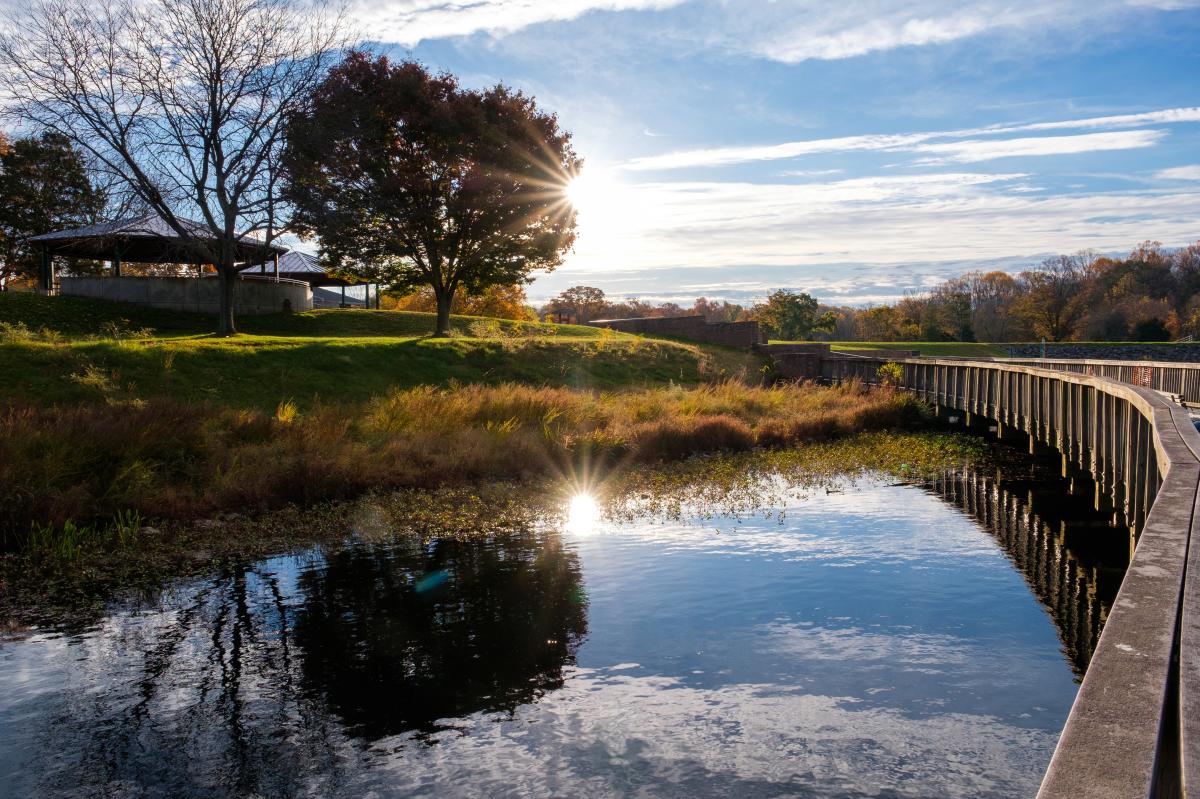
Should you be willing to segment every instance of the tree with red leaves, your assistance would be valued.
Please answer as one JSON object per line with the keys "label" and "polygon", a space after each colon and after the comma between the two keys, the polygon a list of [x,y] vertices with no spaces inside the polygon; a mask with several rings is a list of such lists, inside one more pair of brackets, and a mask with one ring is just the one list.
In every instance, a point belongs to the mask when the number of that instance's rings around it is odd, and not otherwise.
{"label": "tree with red leaves", "polygon": [[478,293],[488,286],[527,283],[533,271],[555,269],[575,239],[575,214],[564,189],[583,164],[572,149],[570,133],[560,130],[556,116],[539,110],[533,99],[500,84],[485,91],[463,89],[451,74],[433,74],[415,61],[394,62],[356,51],[331,70],[305,108],[291,115],[284,161],[287,197],[294,207],[293,230],[320,238],[321,255],[334,270],[388,282],[394,288],[430,286],[437,302],[437,335],[448,334],[451,303],[458,290]]}

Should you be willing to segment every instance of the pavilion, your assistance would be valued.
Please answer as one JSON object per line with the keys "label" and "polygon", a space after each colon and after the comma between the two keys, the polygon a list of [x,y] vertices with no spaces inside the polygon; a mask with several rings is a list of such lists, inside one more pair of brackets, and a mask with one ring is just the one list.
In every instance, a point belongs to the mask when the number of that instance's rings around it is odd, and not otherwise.
{"label": "pavilion", "polygon": [[[314,289],[328,287],[341,287],[341,306],[347,306],[346,287],[358,283],[333,276],[321,265],[317,256],[297,250],[291,250],[277,260],[277,274],[280,278],[304,281]],[[371,284],[365,284],[365,294],[363,305],[369,309],[371,301]],[[260,266],[260,273],[266,273],[266,264]],[[377,304],[379,299],[378,286],[374,297]]]}
{"label": "pavilion", "polygon": [[[213,260],[208,245],[215,238],[206,225],[189,220],[179,220],[192,235],[180,236],[160,215],[154,213],[34,236],[26,241],[40,256],[39,289],[47,294],[56,290],[56,283],[67,293],[187,310],[208,302],[208,292],[193,280],[204,275],[204,266]],[[238,240],[236,258],[239,268],[239,284],[250,281],[256,284],[254,310],[287,308],[300,309],[313,307],[313,290],[319,287],[341,287],[341,307],[347,307],[346,286],[354,283],[327,273],[315,256],[245,236]],[[54,259],[61,258],[111,262],[111,273],[104,277],[71,277],[56,281]],[[122,275],[122,263],[173,264],[195,267],[194,277],[181,274],[171,277],[134,277]],[[361,304],[370,307],[370,285]],[[271,290],[266,283],[277,285]],[[280,297],[268,296],[272,291]]]}
{"label": "pavilion", "polygon": [[[121,262],[165,264],[190,264],[198,266],[211,262],[212,258],[198,242],[211,241],[215,238],[206,225],[189,220],[180,220],[182,225],[193,234],[188,238],[182,237],[156,213],[143,215],[30,237],[27,241],[40,255],[39,289],[52,292],[54,283],[53,258],[60,257],[112,262],[114,277],[121,277]],[[237,262],[249,265],[278,263],[279,257],[287,253],[287,249],[273,244],[266,244],[253,237],[241,236],[237,246]]]}

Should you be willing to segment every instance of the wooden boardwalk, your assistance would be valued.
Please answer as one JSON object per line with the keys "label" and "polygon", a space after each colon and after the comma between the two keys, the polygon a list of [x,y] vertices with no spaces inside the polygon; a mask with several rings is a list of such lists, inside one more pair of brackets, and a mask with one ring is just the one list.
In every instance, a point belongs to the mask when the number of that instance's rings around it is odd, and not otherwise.
{"label": "wooden boardwalk", "polygon": [[[1110,362],[1058,362],[1036,366],[1021,362],[913,358],[894,360],[902,366],[900,385],[968,426],[988,419],[1000,436],[1026,436],[1031,450],[1040,444],[1061,452],[1064,476],[1085,471],[1094,483],[1096,507],[1112,508],[1117,522],[1130,530],[1132,559],[1089,665],[1038,796],[1046,798],[1189,796],[1200,797],[1200,538],[1190,547],[1194,530],[1200,536],[1200,438],[1178,394],[1195,386],[1200,399],[1200,368],[1170,364],[1171,372],[1124,362],[1116,372]],[[822,378],[834,382],[852,379],[874,384],[885,359],[829,356],[821,359]],[[1148,372],[1134,372],[1140,366],[1161,374],[1166,391],[1141,385]]]}

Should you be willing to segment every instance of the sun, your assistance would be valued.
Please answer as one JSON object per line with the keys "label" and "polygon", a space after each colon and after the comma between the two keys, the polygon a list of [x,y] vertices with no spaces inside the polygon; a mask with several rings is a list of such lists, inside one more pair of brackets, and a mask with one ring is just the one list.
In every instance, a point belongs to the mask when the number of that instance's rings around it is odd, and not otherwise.
{"label": "sun", "polygon": [[624,206],[625,188],[607,172],[598,168],[585,168],[568,183],[566,189],[566,197],[578,213],[581,225],[589,227],[601,227],[619,217]]}
{"label": "sun", "polygon": [[654,188],[630,180],[618,169],[589,163],[565,185],[565,198],[576,212],[577,238],[574,245],[572,257],[576,265],[584,263],[602,264],[609,268],[631,263],[644,255],[644,237],[654,231],[660,230],[665,220],[663,209],[656,204]]}

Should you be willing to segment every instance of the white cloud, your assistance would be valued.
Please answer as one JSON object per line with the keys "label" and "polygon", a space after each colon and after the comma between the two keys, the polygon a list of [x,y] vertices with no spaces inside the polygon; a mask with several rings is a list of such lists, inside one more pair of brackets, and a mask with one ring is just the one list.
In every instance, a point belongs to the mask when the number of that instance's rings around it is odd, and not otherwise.
{"label": "white cloud", "polygon": [[814,2],[810,0],[769,3],[761,13],[746,12],[738,3],[738,14],[730,16],[722,38],[727,47],[785,63],[850,58],[898,48],[935,45],[986,35],[994,38],[1004,34],[1037,35],[1061,31],[1082,35],[1117,26],[1137,13],[1175,11],[1196,6],[1195,0],[1057,0],[1040,3],[1015,3],[993,0],[862,0],[852,3]]}
{"label": "white cloud", "polygon": [[794,63],[809,60],[836,60],[899,47],[937,44],[973,36],[1000,25],[1016,25],[1019,18],[1031,17],[1029,10],[988,15],[982,12],[981,4],[966,4],[958,11],[942,8],[940,3],[914,4],[925,7],[914,9],[911,3],[885,3],[874,3],[874,13],[863,13],[859,4],[845,5],[842,13],[817,14],[781,33],[768,36],[751,46],[757,54],[786,63]]}
{"label": "white cloud", "polygon": [[[1030,176],[1023,173],[961,173],[863,178],[806,183],[768,182],[654,182],[621,186],[608,214],[595,225],[585,219],[574,251],[562,269],[572,280],[607,287],[625,276],[638,279],[621,290],[625,293],[646,293],[687,282],[769,280],[778,285],[785,273],[798,283],[856,302],[898,296],[926,275],[961,271],[971,266],[1085,248],[1120,252],[1149,237],[1177,246],[1196,239],[1194,220],[1200,216],[1200,188],[1071,193],[1054,195],[1022,191]],[[899,268],[905,275],[889,288],[885,279]]]}
{"label": "white cloud", "polygon": [[898,48],[941,44],[1006,31],[1029,35],[1069,29],[1082,33],[1099,31],[1101,23],[1119,24],[1131,15],[1180,10],[1197,6],[1197,0],[1058,0],[1046,3],[1013,3],[1000,0],[862,0],[852,3],[823,0],[778,0],[768,3],[733,3],[722,0],[352,0],[350,10],[369,38],[414,46],[422,41],[483,32],[497,37],[540,23],[574,19],[592,11],[660,10],[686,4],[698,9],[685,19],[671,18],[655,21],[648,32],[655,40],[762,57],[788,63],[848,58]]}
{"label": "white cloud", "polygon": [[1200,164],[1164,169],[1155,173],[1156,178],[1168,180],[1200,181]]}
{"label": "white cloud", "polygon": [[907,134],[903,135],[864,135],[791,142],[771,145],[721,147],[679,151],[660,155],[635,158],[621,167],[630,170],[653,170],[682,168],[696,166],[718,166],[770,160],[779,160],[820,153],[874,150],[892,150],[912,146],[939,136],[939,134]]}
{"label": "white cloud", "polygon": [[973,163],[1007,157],[1060,155],[1105,151],[1145,148],[1155,145],[1166,134],[1157,130],[1138,130],[1075,135],[991,140],[978,139],[918,145],[910,149],[914,152],[932,154],[937,157],[917,161],[923,164],[948,163]]}
{"label": "white cloud", "polygon": [[[937,140],[1055,130],[1111,128],[1136,128],[1151,124],[1171,124],[1200,122],[1200,107],[1183,107],[1144,113],[1011,125],[892,135],[875,134],[797,141],[766,145],[733,146],[684,150],[631,159],[620,168],[635,171],[662,170],[702,166],[706,167],[795,158],[811,154],[858,151],[899,152],[972,152],[983,153],[989,150],[987,144],[978,142],[931,144]],[[1090,140],[1086,135],[1065,137],[1022,138],[996,142],[991,151],[1024,149],[1029,152],[1010,152],[1014,155],[1060,154],[1087,151],[1089,141],[1095,144],[1091,149],[1129,149],[1153,145],[1162,134],[1157,131],[1121,131],[1115,134],[1095,134]]]}
{"label": "white cloud", "polygon": [[686,0],[529,0],[362,0],[350,4],[350,14],[360,25],[365,35],[374,40],[394,41],[407,46],[415,46],[425,40],[470,34],[481,31],[497,35],[508,33],[542,22],[571,20],[591,11],[617,11],[667,8]]}
{"label": "white cloud", "polygon": [[1180,107],[1149,112],[1037,123],[1012,126],[995,126],[972,131],[970,135],[993,133],[1022,132],[1067,129],[1135,127],[1147,125],[1184,123],[1200,121],[1200,107]]}

